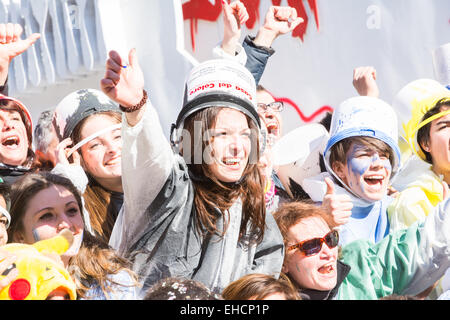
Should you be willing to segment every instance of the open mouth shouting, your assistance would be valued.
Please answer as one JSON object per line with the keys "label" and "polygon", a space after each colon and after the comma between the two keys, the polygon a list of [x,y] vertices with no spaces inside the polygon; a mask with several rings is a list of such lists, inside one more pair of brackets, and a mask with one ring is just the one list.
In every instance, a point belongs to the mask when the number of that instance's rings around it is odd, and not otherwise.
{"label": "open mouth shouting", "polygon": [[326,276],[334,277],[336,272],[336,263],[334,262],[330,262],[318,268],[318,272],[323,275]]}
{"label": "open mouth shouting", "polygon": [[20,143],[20,138],[16,135],[13,135],[5,137],[1,140],[3,146],[9,149],[16,149],[19,147]]}
{"label": "open mouth shouting", "polygon": [[274,137],[274,138],[278,138],[279,134],[280,134],[279,129],[279,124],[275,121],[269,121],[271,122],[267,122],[266,126],[267,128],[268,134]]}
{"label": "open mouth shouting", "polygon": [[367,175],[363,177],[364,182],[369,186],[367,187],[373,190],[376,191],[380,190],[383,186],[384,182],[386,178],[384,175],[380,175],[372,174],[371,175]]}
{"label": "open mouth shouting", "polygon": [[241,169],[241,168],[244,163],[244,159],[237,157],[225,157],[220,160],[221,164],[228,168],[229,169],[233,170],[237,170]]}

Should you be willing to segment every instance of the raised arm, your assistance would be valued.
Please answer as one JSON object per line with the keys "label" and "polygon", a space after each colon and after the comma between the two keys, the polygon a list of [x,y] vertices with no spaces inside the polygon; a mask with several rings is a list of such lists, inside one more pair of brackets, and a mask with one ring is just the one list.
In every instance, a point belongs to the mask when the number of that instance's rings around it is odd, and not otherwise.
{"label": "raised arm", "polygon": [[360,96],[370,96],[378,98],[379,96],[379,90],[376,81],[376,70],[370,66],[364,67],[358,67],[354,69],[353,74],[353,85],[356,90]]}
{"label": "raised arm", "polygon": [[124,204],[112,232],[110,243],[115,249],[127,250],[130,244],[142,234],[147,226],[151,215],[156,213],[147,211],[164,185],[173,169],[175,162],[175,157],[168,141],[164,135],[156,110],[144,96],[144,78],[136,54],[136,50],[132,49],[129,54],[129,66],[125,64],[117,52],[111,51],[107,60],[105,77],[101,81],[101,87],[104,93],[119,104],[124,112],[122,123],[122,183],[124,191]]}
{"label": "raised arm", "polygon": [[14,58],[24,52],[40,38],[40,33],[35,33],[31,35],[26,39],[20,39],[23,31],[22,25],[18,24],[6,23],[8,24],[0,24],[0,89],[0,93],[7,95],[8,94],[7,90],[6,81],[7,81],[9,65]]}
{"label": "raised arm", "polygon": [[247,36],[244,41],[243,46],[247,56],[246,66],[253,75],[257,84],[258,84],[262,76],[269,58],[275,52],[272,45],[275,40],[279,36],[293,31],[299,24],[303,22],[303,18],[297,17],[297,12],[295,8],[289,7],[271,6],[266,14],[264,23],[259,30],[256,37]]}

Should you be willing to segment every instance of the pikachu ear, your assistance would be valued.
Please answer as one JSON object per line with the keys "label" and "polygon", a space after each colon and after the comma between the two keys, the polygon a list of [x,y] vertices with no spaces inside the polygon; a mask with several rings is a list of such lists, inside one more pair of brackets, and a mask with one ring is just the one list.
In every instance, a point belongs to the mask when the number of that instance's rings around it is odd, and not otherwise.
{"label": "pikachu ear", "polygon": [[65,229],[56,236],[52,238],[44,240],[39,241],[33,244],[33,248],[34,247],[40,252],[51,252],[59,254],[57,255],[61,255],[69,249],[73,242],[73,236],[69,229]]}

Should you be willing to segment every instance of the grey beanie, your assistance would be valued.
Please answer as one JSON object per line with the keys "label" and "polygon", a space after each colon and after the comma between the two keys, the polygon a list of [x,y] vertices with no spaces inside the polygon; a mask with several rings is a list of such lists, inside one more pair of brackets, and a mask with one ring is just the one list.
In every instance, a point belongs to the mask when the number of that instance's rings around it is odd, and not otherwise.
{"label": "grey beanie", "polygon": [[121,113],[118,104],[112,100],[101,91],[94,89],[83,89],[73,92],[68,95],[59,103],[55,109],[55,128],[61,140],[62,139],[69,138],[75,128],[82,120],[95,113],[112,111],[114,112]]}

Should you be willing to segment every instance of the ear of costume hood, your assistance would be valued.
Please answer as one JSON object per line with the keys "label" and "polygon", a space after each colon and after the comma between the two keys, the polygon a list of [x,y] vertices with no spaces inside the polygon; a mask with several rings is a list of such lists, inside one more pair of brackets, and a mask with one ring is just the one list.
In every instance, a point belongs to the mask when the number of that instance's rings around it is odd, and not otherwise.
{"label": "ear of costume hood", "polygon": [[55,109],[54,121],[55,123],[55,128],[60,139],[65,139],[70,137],[77,124],[81,122],[82,120],[95,113],[111,111],[121,113],[118,104],[112,100],[101,91],[94,89],[82,89],[71,93],[61,100]]}
{"label": "ear of costume hood", "polygon": [[340,178],[334,172],[331,167],[330,158],[330,150],[335,144],[344,139],[352,137],[368,137],[375,138],[384,142],[393,150],[394,157],[393,161],[391,179],[396,175],[401,165],[401,159],[400,150],[398,146],[398,134],[397,117],[393,108],[381,99],[365,96],[359,96],[348,99],[343,102],[334,110],[331,122],[330,131],[330,138],[324,152],[324,161],[328,172],[344,185]]}
{"label": "ear of costume hood", "polygon": [[[73,237],[70,231],[66,229],[55,237],[50,239],[39,241],[32,245],[13,243],[1,247],[2,250],[12,253],[18,257],[13,266],[18,270],[18,276],[7,286],[0,291],[0,300],[45,300],[51,292],[59,288],[67,292],[72,300],[76,300],[76,286],[69,273],[63,265],[44,254],[49,253],[59,254],[65,252],[73,241]],[[3,273],[0,278],[4,277],[6,273]]]}

